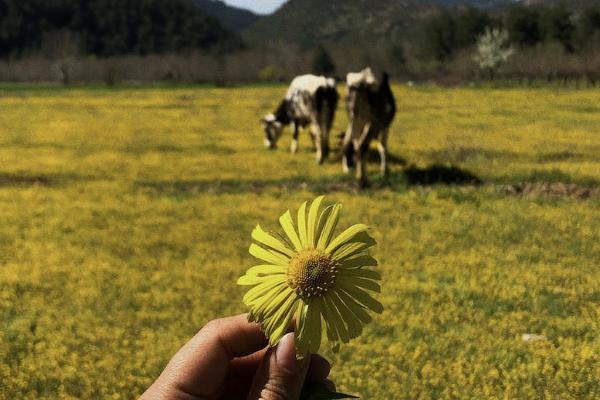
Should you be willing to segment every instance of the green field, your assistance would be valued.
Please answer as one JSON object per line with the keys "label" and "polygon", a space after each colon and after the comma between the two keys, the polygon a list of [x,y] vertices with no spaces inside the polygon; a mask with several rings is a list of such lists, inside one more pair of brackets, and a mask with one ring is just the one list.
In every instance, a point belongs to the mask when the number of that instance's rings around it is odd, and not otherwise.
{"label": "green field", "polygon": [[[316,166],[307,134],[300,136],[301,151],[293,156],[287,151],[291,138],[288,130],[276,151],[263,149],[259,118],[276,106],[285,86],[213,89],[203,87],[75,89],[10,87],[0,88],[0,399],[134,399],[154,380],[172,354],[208,320],[245,311],[236,279],[256,261],[247,253],[251,229],[258,223],[274,230],[280,213],[320,194],[344,204],[341,227],[360,221],[372,226],[384,280],[380,300],[387,309],[366,328],[365,334],[334,354],[326,350],[339,389],[370,399],[600,399],[600,94],[597,90],[394,88],[400,110],[390,135],[391,175],[387,182],[378,177],[377,157],[369,166],[372,188],[358,192],[350,176],[343,175],[339,161]],[[544,335],[546,340],[525,343],[520,336],[530,333]],[[342,131],[347,117],[341,104],[335,131]]]}

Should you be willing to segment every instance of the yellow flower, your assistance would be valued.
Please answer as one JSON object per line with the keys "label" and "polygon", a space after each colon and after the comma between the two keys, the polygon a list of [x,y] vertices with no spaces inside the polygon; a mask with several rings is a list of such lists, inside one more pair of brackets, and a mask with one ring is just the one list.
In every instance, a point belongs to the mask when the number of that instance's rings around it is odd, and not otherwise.
{"label": "yellow flower", "polygon": [[345,343],[361,334],[363,325],[371,321],[367,309],[379,313],[383,311],[382,305],[372,297],[369,291],[380,292],[380,274],[369,267],[377,266],[377,261],[365,252],[377,243],[368,233],[368,226],[361,224],[353,225],[334,238],[334,231],[337,225],[341,208],[341,204],[333,204],[320,211],[323,195],[313,201],[307,214],[307,203],[302,204],[298,211],[297,226],[293,220],[289,210],[278,219],[286,236],[279,239],[265,231],[258,225],[252,233],[252,238],[261,245],[252,243],[249,250],[251,255],[266,263],[249,269],[238,281],[238,285],[253,286],[244,296],[243,301],[250,308],[249,320],[261,324],[268,338],[270,346],[275,346],[287,331],[294,319],[297,351],[299,358],[318,351],[321,343],[322,331],[325,327],[329,342],[333,344]]}

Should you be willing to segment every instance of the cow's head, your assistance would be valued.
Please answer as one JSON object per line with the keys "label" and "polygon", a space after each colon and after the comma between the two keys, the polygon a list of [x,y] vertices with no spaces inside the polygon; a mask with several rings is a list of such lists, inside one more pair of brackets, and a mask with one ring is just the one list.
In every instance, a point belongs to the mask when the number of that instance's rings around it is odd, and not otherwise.
{"label": "cow's head", "polygon": [[274,149],[283,129],[283,124],[276,119],[275,115],[269,114],[262,119],[261,122],[264,128],[265,134],[265,138],[264,142],[265,146],[270,149]]}

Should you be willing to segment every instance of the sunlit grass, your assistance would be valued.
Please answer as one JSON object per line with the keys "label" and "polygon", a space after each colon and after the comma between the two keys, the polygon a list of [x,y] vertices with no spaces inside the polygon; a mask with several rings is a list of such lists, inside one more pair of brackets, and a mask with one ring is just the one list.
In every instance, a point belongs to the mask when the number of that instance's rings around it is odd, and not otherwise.
{"label": "sunlit grass", "polygon": [[[593,398],[600,396],[600,232],[600,201],[597,193],[589,197],[541,195],[517,196],[507,194],[503,187],[525,183],[567,183],[594,191],[600,178],[600,96],[596,91],[489,89],[395,88],[400,112],[390,135],[391,178],[386,182],[377,177],[378,164],[370,164],[372,189],[358,193],[337,162],[316,166],[306,133],[301,136],[301,153],[289,155],[290,132],[283,137],[276,152],[263,149],[259,118],[274,107],[286,89],[282,86],[232,88],[19,89],[14,87],[0,93],[0,353],[0,398],[133,398],[151,383],[177,348],[211,318],[245,311],[236,279],[254,262],[247,252],[251,229],[259,222],[275,229],[277,215],[322,191],[344,205],[344,220],[369,222],[380,245],[375,252],[384,275],[382,300],[387,310],[366,328],[366,334],[334,355],[334,377],[340,389],[371,399]],[[523,333],[545,334],[547,342],[522,343]],[[343,131],[347,118],[341,104],[334,132]]]}

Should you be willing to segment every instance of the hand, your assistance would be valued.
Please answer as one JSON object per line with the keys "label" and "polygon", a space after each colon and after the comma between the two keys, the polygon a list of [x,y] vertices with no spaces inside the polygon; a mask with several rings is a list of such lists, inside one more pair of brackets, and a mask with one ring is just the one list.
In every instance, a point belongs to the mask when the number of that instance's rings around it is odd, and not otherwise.
{"label": "hand", "polygon": [[293,332],[284,336],[276,348],[267,348],[267,339],[257,324],[249,323],[245,314],[211,321],[173,357],[161,375],[141,397],[141,400],[171,399],[176,400],[237,400],[298,400],[305,381],[316,382],[326,381],[331,388],[332,383],[326,379],[330,371],[330,366],[327,360],[317,354],[300,361],[296,360],[295,346]]}

